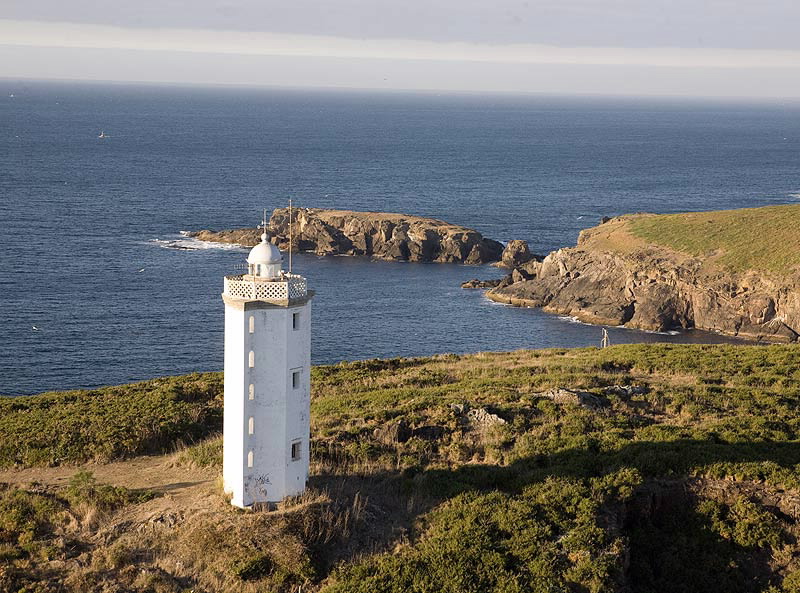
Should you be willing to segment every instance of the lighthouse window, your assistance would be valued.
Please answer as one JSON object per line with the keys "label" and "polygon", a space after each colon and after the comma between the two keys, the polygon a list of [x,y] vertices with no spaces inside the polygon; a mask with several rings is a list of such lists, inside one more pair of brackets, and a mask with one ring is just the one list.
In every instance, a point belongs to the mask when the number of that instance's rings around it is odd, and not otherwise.
{"label": "lighthouse window", "polygon": [[292,385],[293,389],[298,389],[300,386],[300,370],[294,370],[296,371],[292,371]]}
{"label": "lighthouse window", "polygon": [[250,368],[254,368],[255,364],[255,356],[254,351],[250,351],[249,354],[249,359],[248,363]]}
{"label": "lighthouse window", "polygon": [[251,449],[248,453],[247,462],[247,466],[248,468],[252,468],[254,464],[254,453]]}
{"label": "lighthouse window", "polygon": [[248,434],[253,436],[254,432],[254,417],[250,417],[248,423]]}
{"label": "lighthouse window", "polygon": [[292,316],[292,329],[294,330],[298,330],[300,326],[300,314],[298,313],[293,313]]}
{"label": "lighthouse window", "polygon": [[248,399],[250,400],[254,400],[254,384],[250,383],[248,389]]}
{"label": "lighthouse window", "polygon": [[249,318],[249,333],[252,334],[254,333],[255,325],[255,317],[251,315]]}
{"label": "lighthouse window", "polygon": [[292,461],[300,460],[301,456],[301,441],[300,440],[292,442],[291,447],[291,455]]}

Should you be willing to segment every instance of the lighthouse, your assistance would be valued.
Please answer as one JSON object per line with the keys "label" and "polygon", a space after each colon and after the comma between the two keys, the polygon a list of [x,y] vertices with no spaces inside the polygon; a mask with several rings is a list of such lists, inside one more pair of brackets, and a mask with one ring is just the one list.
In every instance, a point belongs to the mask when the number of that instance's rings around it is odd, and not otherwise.
{"label": "lighthouse", "polygon": [[264,215],[262,240],[248,253],[246,274],[225,277],[222,297],[225,305],[224,340],[224,401],[223,474],[224,488],[234,506],[245,508],[257,503],[272,503],[304,491],[309,472],[310,426],[310,336],[312,291],[308,291],[306,278],[283,270],[281,253],[268,239]]}

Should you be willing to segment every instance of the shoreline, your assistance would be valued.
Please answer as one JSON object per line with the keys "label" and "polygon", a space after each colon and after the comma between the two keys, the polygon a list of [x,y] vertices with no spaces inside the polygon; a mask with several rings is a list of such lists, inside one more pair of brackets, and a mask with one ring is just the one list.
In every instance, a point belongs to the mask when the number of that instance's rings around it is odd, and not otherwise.
{"label": "shoreline", "polygon": [[496,287],[485,293],[493,301],[520,307],[537,307],[547,312],[573,316],[588,323],[656,331],[679,329],[696,329],[754,342],[789,343],[800,341],[800,259],[792,249],[800,240],[800,204],[728,211],[695,212],[669,215],[633,214],[604,220],[598,225],[582,231],[575,246],[553,251],[541,261],[535,261],[519,266]]}

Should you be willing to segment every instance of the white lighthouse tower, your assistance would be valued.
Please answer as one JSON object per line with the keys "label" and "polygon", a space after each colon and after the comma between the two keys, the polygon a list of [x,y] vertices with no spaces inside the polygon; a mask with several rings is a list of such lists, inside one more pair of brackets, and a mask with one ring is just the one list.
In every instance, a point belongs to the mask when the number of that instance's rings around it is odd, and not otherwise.
{"label": "white lighthouse tower", "polygon": [[223,475],[225,491],[232,496],[231,504],[243,508],[258,503],[271,503],[304,492],[309,469],[310,429],[310,321],[312,292],[307,290],[306,278],[282,271],[282,258],[278,249],[268,241],[265,218],[261,242],[251,250],[247,259],[248,274],[225,277],[222,297],[225,305],[224,366],[224,448]]}

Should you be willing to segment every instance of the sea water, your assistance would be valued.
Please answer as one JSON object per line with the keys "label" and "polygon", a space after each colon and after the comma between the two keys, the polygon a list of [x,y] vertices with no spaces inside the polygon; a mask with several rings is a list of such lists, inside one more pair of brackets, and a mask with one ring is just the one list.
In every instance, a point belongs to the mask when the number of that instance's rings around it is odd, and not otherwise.
{"label": "sea water", "polygon": [[[221,369],[223,328],[222,277],[244,261],[246,250],[189,240],[180,231],[255,226],[264,208],[284,207],[291,196],[297,206],[397,212],[434,217],[473,228],[497,240],[525,239],[537,254],[574,244],[580,229],[595,225],[600,217],[636,211],[665,212],[759,206],[797,201],[800,191],[800,107],[795,104],[679,100],[455,95],[148,86],[0,81],[0,394],[18,394],[118,383],[168,374]],[[312,360],[317,364],[374,357],[430,355],[435,353],[599,345],[602,330],[558,316],[491,303],[480,292],[459,289],[461,281],[499,277],[503,272],[490,266],[377,262],[364,258],[295,256],[295,271],[307,276],[314,291]],[[611,342],[715,342],[726,338],[700,332],[656,334],[616,328],[609,330]]]}

